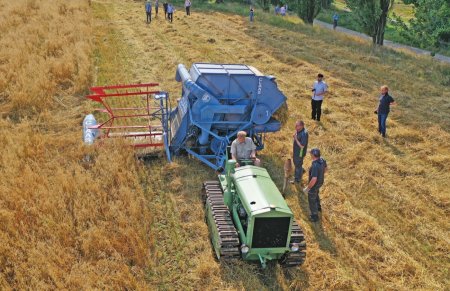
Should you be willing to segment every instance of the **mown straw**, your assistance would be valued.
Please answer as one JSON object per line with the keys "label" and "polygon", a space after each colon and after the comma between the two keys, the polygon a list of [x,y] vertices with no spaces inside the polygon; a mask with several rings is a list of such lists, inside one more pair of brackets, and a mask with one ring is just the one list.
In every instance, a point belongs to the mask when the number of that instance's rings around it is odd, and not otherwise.
{"label": "mown straw", "polygon": [[[0,289],[176,289],[331,290],[335,289],[444,290],[448,287],[449,247],[448,207],[449,203],[449,117],[444,102],[450,97],[445,82],[447,67],[425,60],[387,51],[372,51],[366,44],[300,25],[288,29],[259,23],[249,24],[246,19],[228,14],[194,12],[189,18],[176,11],[173,24],[165,23],[162,13],[147,27],[142,3],[133,1],[100,1],[92,3],[93,21],[87,3],[75,2],[69,6],[42,0],[31,3],[54,17],[48,22],[62,31],[57,37],[43,29],[43,39],[51,39],[65,47],[80,42],[85,49],[82,58],[89,61],[95,47],[95,85],[156,81],[171,94],[173,104],[182,90],[174,79],[176,64],[198,62],[245,63],[277,77],[278,84],[288,97],[288,120],[280,132],[268,136],[261,158],[278,186],[282,187],[284,158],[290,154],[295,119],[304,119],[310,134],[310,146],[320,147],[330,167],[321,195],[323,211],[320,224],[309,224],[307,200],[299,187],[289,187],[286,199],[305,231],[308,246],[306,263],[300,268],[285,270],[273,263],[264,272],[255,264],[239,261],[219,264],[214,258],[209,241],[200,194],[201,181],[214,178],[214,173],[195,159],[180,158],[170,165],[161,157],[141,162],[120,143],[108,143],[99,149],[81,146],[81,123],[84,113],[91,112],[94,106],[70,95],[85,87],[94,70],[90,63],[85,64],[88,74],[77,71],[70,73],[76,50],[63,50],[69,54],[54,61],[56,75],[75,84],[64,89],[52,78],[46,94],[61,101],[53,106],[43,98],[31,105],[24,101],[29,96],[41,96],[40,86],[27,87],[16,80],[26,79],[31,70],[25,68],[11,76],[8,63],[0,62],[0,72],[10,74],[8,83],[2,83],[2,113],[0,141],[3,146],[0,150]],[[388,140],[383,140],[376,132],[375,108],[378,86],[387,83],[399,104],[388,119]],[[325,102],[322,124],[309,120],[309,88],[317,72],[324,72],[331,91]],[[2,31],[14,31],[7,24],[25,18],[39,22],[38,15],[16,12],[2,18]],[[42,47],[28,52],[25,45],[15,51],[24,63],[39,57]],[[74,6],[70,28],[60,23],[60,16],[71,12]],[[15,84],[17,98],[13,100],[9,84]],[[0,55],[10,54],[10,48],[1,45]],[[29,4],[17,5],[11,11],[22,11]],[[27,26],[26,21],[15,29]]]}

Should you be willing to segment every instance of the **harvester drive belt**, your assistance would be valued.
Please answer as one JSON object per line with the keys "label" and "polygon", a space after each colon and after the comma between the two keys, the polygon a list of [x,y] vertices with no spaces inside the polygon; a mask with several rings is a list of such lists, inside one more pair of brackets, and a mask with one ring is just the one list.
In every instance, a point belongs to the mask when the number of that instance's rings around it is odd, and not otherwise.
{"label": "harvester drive belt", "polygon": [[218,242],[220,246],[220,257],[226,259],[240,256],[239,245],[240,244],[238,234],[232,221],[228,207],[224,204],[223,191],[219,182],[217,181],[205,181],[203,187],[204,187],[203,198],[206,205],[210,207],[214,221],[209,223],[216,223],[212,226],[217,229],[219,238]]}

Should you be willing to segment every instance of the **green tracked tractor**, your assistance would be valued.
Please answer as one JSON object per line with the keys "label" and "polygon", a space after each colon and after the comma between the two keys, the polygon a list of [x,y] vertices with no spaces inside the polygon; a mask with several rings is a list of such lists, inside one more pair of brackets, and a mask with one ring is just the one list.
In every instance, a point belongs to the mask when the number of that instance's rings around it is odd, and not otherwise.
{"label": "green tracked tractor", "polygon": [[236,168],[234,160],[227,160],[224,173],[218,176],[218,181],[206,181],[203,186],[203,197],[205,205],[206,220],[209,228],[212,245],[216,256],[220,260],[238,257],[250,261],[260,261],[262,268],[266,267],[267,261],[276,260],[284,267],[294,267],[302,264],[306,256],[306,244],[303,232],[295,220],[292,212],[286,202],[265,168],[249,165]]}

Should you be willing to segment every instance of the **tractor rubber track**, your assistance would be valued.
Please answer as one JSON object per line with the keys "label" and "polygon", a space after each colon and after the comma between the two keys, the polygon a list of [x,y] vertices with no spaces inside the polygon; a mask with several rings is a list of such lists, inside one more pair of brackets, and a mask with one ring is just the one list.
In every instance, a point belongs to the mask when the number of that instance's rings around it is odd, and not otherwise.
{"label": "tractor rubber track", "polygon": [[203,186],[204,188],[203,196],[204,202],[210,206],[214,220],[215,225],[214,227],[218,230],[220,249],[220,259],[226,259],[240,257],[240,252],[239,247],[240,243],[238,234],[232,221],[228,207],[224,204],[223,195],[223,191],[219,182],[217,181],[206,181]]}
{"label": "tractor rubber track", "polygon": [[295,243],[297,243],[299,247],[299,250],[295,252],[291,252],[287,253],[281,258],[279,262],[281,266],[286,267],[295,267],[301,265],[305,261],[306,257],[306,244],[303,231],[295,220],[293,220],[291,228],[291,238],[289,246],[290,247]]}

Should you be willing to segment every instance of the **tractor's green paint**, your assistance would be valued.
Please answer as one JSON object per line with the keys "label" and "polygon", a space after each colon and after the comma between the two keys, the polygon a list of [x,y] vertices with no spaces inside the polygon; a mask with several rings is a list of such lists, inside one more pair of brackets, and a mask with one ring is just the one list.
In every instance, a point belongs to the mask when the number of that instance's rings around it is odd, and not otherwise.
{"label": "tractor's green paint", "polygon": [[[292,212],[286,203],[282,195],[272,180],[266,169],[250,165],[242,166],[235,169],[235,161],[230,160],[226,164],[225,170],[223,175],[219,175],[219,179],[224,193],[224,201],[231,213],[233,221],[239,234],[241,245],[245,245],[249,247],[249,252],[245,254],[241,254],[244,260],[251,260],[260,261],[264,268],[267,260],[280,259],[286,252],[290,252],[289,246],[292,221],[294,217]],[[289,227],[284,245],[276,247],[253,247],[254,241],[255,220],[259,218],[286,218],[289,222]],[[213,244],[217,239],[217,234],[211,232]],[[246,219],[243,219],[243,212],[245,209]]]}

